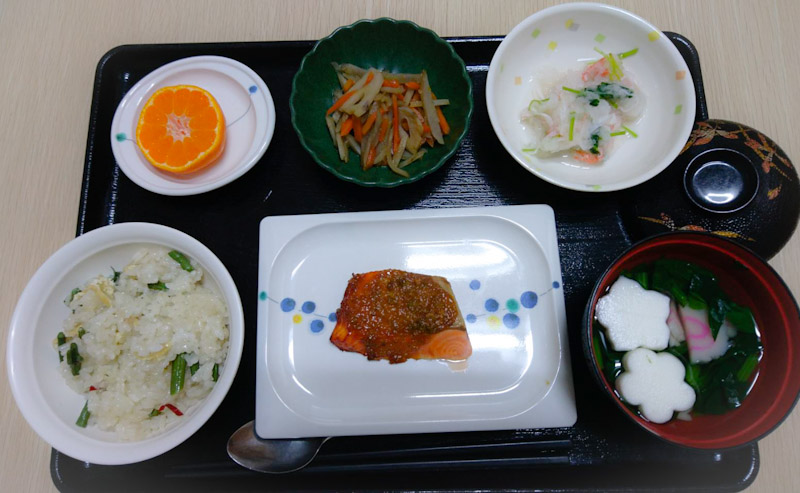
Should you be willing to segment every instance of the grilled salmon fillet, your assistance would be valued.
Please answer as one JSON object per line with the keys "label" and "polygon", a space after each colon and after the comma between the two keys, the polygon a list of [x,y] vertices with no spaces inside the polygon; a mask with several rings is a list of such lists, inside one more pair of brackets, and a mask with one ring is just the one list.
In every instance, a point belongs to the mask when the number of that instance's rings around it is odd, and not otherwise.
{"label": "grilled salmon fillet", "polygon": [[464,360],[471,355],[472,350],[465,324],[449,282],[445,278],[390,269],[353,275],[348,282],[330,341],[341,350],[356,352],[364,355],[370,360],[386,359],[391,363],[401,363],[409,359],[429,359]]}

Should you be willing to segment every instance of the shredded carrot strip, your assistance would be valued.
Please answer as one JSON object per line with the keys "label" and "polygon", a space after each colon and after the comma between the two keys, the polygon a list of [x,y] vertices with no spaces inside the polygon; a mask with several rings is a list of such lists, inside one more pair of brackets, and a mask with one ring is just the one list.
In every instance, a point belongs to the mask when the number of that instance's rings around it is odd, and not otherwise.
{"label": "shredded carrot strip", "polygon": [[423,134],[430,133],[430,127],[427,122],[427,121],[422,113],[419,108],[412,108],[412,110],[418,115],[419,121],[423,122],[422,132]]}
{"label": "shredded carrot strip", "polygon": [[409,89],[415,90],[419,90],[421,86],[420,85],[419,83],[412,81],[410,81],[405,83],[405,86]]}
{"label": "shredded carrot strip", "polygon": [[355,118],[354,116],[350,116],[345,119],[345,120],[342,125],[340,131],[340,135],[343,136],[347,135],[352,130],[353,126],[353,121]]}
{"label": "shredded carrot strip", "polygon": [[352,79],[348,79],[345,84],[343,88],[343,89],[345,92],[349,90],[355,83]]}
{"label": "shredded carrot strip", "polygon": [[381,123],[380,130],[379,128],[378,142],[383,141],[385,135],[388,128],[389,121],[388,119],[384,119]]}
{"label": "shredded carrot strip", "polygon": [[[442,112],[441,108],[438,106],[435,107],[441,130],[444,135],[448,135],[450,132],[450,127]],[[431,95],[435,100],[435,94],[431,91]]]}
{"label": "shredded carrot strip", "polygon": [[399,82],[395,80],[389,79],[385,79],[382,84],[382,87],[391,87],[396,88],[400,86]]}
{"label": "shredded carrot strip", "polygon": [[362,135],[368,133],[371,128],[371,127],[374,123],[377,117],[377,112],[372,112],[368,117],[361,130],[362,131]]}
{"label": "shredded carrot strip", "polygon": [[[327,110],[326,115],[330,115],[331,114],[342,106],[356,91],[349,91],[342,96]],[[369,73],[367,77],[366,84],[368,84],[373,78],[373,74]]]}
{"label": "shredded carrot strip", "polygon": [[577,160],[584,162],[588,164],[595,164],[599,162],[602,158],[602,156],[598,154],[593,154],[587,151],[578,150],[573,153],[573,157]]}
{"label": "shredded carrot strip", "polygon": [[441,108],[437,106],[436,109],[437,114],[441,129],[443,134],[446,135],[450,134],[450,129],[449,125],[442,112]]}
{"label": "shredded carrot strip", "polygon": [[398,112],[397,99],[396,94],[392,94],[392,102],[393,124],[393,153],[396,153],[398,149],[400,141],[399,132],[399,119]]}
{"label": "shredded carrot strip", "polygon": [[352,92],[347,92],[342,96],[327,110],[326,115],[329,115],[340,108],[354,93]]}
{"label": "shredded carrot strip", "polygon": [[363,137],[362,126],[360,118],[354,116],[350,118],[353,120],[353,128],[354,136],[357,142],[361,143]]}
{"label": "shredded carrot strip", "polygon": [[367,169],[372,166],[373,162],[374,163],[376,151],[376,147],[372,147],[367,154],[366,160],[364,164],[365,169]]}

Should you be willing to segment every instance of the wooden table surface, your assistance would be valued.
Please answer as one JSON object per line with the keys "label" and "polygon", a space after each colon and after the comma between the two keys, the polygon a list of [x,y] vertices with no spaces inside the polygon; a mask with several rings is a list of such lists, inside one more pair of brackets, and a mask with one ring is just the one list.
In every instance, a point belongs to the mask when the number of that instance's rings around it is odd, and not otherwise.
{"label": "wooden table surface", "polygon": [[[17,298],[36,269],[63,244],[74,238],[95,69],[98,59],[111,48],[124,44],[291,40],[316,39],[358,19],[384,16],[412,20],[445,36],[502,35],[527,16],[557,1],[323,1],[203,1],[181,0],[118,1],[0,0],[0,230],[2,295],[0,309],[3,342]],[[800,89],[800,61],[796,48],[800,3],[796,0],[631,0],[610,2],[644,17],[662,29],[681,33],[694,42],[700,54],[710,116],[749,124],[775,139],[794,160],[800,159]],[[0,489],[7,491],[53,491],[49,468],[50,447],[31,430],[17,408],[4,375],[0,380],[1,425],[0,430]],[[800,483],[800,410],[796,409],[778,430],[760,442],[761,469],[750,491],[795,491]],[[771,262],[795,294],[800,294],[800,242],[797,234]]]}

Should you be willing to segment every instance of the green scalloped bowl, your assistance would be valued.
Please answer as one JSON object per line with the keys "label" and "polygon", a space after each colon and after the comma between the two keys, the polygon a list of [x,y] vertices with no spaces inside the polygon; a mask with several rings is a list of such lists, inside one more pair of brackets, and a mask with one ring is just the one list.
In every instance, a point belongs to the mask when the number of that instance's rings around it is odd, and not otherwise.
{"label": "green scalloped bowl", "polygon": [[[351,25],[339,28],[326,38],[321,39],[303,59],[293,82],[290,103],[292,124],[303,146],[318,164],[341,179],[365,186],[392,187],[417,181],[441,167],[455,152],[468,129],[473,109],[472,86],[463,62],[450,45],[430,30],[422,28],[411,22],[382,18],[373,20],[361,20]],[[336,148],[332,144],[324,119],[325,112],[334,103],[333,92],[339,85],[331,62],[350,63],[364,67],[373,67],[392,72],[417,73],[427,70],[433,89],[439,98],[448,98],[451,104],[443,110],[452,130],[445,138],[445,144],[429,148],[423,158],[405,168],[411,176],[407,178],[395,174],[384,166],[362,171],[358,156],[351,152],[349,164],[340,161]]]}

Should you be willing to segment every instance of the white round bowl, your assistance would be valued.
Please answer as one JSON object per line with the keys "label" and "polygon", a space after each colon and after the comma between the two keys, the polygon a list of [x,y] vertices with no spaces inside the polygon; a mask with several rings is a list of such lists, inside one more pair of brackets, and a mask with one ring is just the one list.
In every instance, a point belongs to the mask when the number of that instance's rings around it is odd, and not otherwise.
{"label": "white round bowl", "polygon": [[[276,117],[273,99],[264,81],[252,69],[233,59],[217,56],[197,56],[178,60],[158,68],[137,82],[123,98],[114,114],[111,129],[111,145],[115,160],[124,174],[136,184],[150,191],[164,195],[182,196],[204,193],[230,183],[250,170],[264,155],[273,135]],[[223,153],[213,165],[195,172],[183,175],[169,173],[152,166],[140,151],[136,142],[136,129],[143,106],[154,92],[163,87],[185,84],[198,86],[210,92],[218,102],[225,117],[226,133]]]}
{"label": "white round bowl", "polygon": [[[653,177],[663,170],[677,157],[688,138],[694,123],[696,101],[692,78],[685,61],[670,40],[654,26],[634,14],[607,5],[590,3],[569,3],[541,10],[520,23],[502,41],[491,61],[486,84],[487,109],[493,128],[504,147],[523,167],[544,180],[565,188],[581,191],[612,191],[632,187]],[[532,99],[543,97],[542,90],[556,81],[556,76],[578,68],[588,61],[600,58],[595,48],[611,53],[622,53],[638,47],[638,52],[622,61],[626,72],[635,80],[645,98],[645,111],[635,126],[638,138],[625,136],[601,164],[588,165],[569,158],[555,157],[538,157],[522,150],[531,146],[531,137],[521,121],[521,115]]]}
{"label": "white round bowl", "polygon": [[[146,223],[120,223],[93,230],[70,241],[49,258],[36,272],[21,295],[11,320],[7,349],[7,366],[11,389],[20,410],[32,428],[55,449],[76,459],[97,464],[115,465],[138,462],[160,455],[185,441],[207,421],[225,397],[235,377],[242,353],[244,334],[243,309],[236,285],[222,262],[205,246],[190,236],[166,226]],[[218,380],[210,393],[201,403],[185,411],[183,420],[156,436],[138,441],[120,441],[114,434],[90,427],[80,428],[75,423],[85,403],[85,398],[71,390],[63,379],[52,343],[69,311],[63,300],[73,288],[102,273],[111,273],[111,265],[120,268],[128,263],[136,251],[144,245],[160,245],[183,252],[201,265],[209,281],[215,284],[229,309],[229,351]]]}

